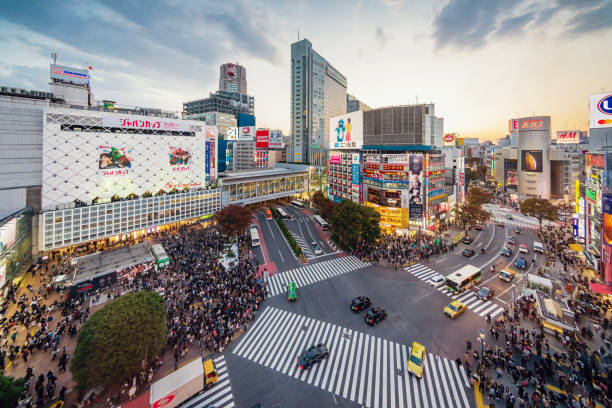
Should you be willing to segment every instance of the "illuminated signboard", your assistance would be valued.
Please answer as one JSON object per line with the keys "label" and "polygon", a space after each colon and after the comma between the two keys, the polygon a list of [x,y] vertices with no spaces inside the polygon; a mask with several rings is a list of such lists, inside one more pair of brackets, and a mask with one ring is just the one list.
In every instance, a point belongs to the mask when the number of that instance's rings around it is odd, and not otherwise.
{"label": "illuminated signboard", "polygon": [[603,128],[612,127],[612,93],[602,93],[590,96],[589,104],[590,108],[590,117],[589,124],[590,128]]}
{"label": "illuminated signboard", "polygon": [[148,117],[132,115],[110,115],[102,117],[102,121],[103,127],[129,129],[161,130],[164,131],[193,132],[194,130],[193,126],[201,128],[202,124],[194,124],[193,122],[167,118]]}
{"label": "illuminated signboard", "polygon": [[357,111],[333,117],[329,119],[329,139],[330,143],[329,147],[332,149],[360,149],[363,144],[363,111]]}
{"label": "illuminated signboard", "polygon": [[89,71],[86,69],[81,69],[58,65],[52,64],[50,66],[50,78],[56,79],[77,84],[85,85],[89,83]]}
{"label": "illuminated signboard", "polygon": [[456,137],[456,133],[448,133],[443,136],[443,145],[446,146],[454,146],[455,144]]}
{"label": "illuminated signboard", "polygon": [[557,139],[556,139],[558,144],[575,144],[579,143],[580,139],[580,132],[578,131],[557,131]]}
{"label": "illuminated signboard", "polygon": [[529,172],[543,172],[542,162],[543,158],[543,154],[542,150],[521,150],[521,170]]}
{"label": "illuminated signboard", "polygon": [[267,129],[260,129],[256,131],[256,148],[268,148],[269,146],[269,137],[270,131]]}
{"label": "illuminated signboard", "polygon": [[521,132],[536,130],[549,131],[550,129],[550,116],[541,116],[539,117],[534,117],[524,118],[518,119],[518,131]]}

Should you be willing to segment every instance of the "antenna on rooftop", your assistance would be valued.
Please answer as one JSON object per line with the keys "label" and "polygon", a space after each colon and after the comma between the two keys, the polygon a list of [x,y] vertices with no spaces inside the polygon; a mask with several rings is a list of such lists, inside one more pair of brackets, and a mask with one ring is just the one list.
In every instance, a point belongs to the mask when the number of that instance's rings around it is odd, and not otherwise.
{"label": "antenna on rooftop", "polygon": [[300,32],[298,28],[297,33],[298,41],[300,41]]}
{"label": "antenna on rooftop", "polygon": [[51,53],[51,56],[53,60],[53,63],[55,66],[57,58],[57,53]]}

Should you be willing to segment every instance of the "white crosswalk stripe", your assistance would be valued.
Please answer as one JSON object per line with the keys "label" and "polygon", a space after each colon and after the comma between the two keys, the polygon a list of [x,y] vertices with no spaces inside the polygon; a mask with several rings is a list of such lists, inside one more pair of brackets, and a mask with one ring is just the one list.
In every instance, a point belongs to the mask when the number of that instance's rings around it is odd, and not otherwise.
{"label": "white crosswalk stripe", "polygon": [[298,235],[293,232],[290,232],[293,237],[296,241],[298,245],[302,250],[305,256],[310,259],[314,257],[314,253],[310,247],[302,237]]}
{"label": "white crosswalk stripe", "polygon": [[229,408],[233,408],[234,404],[232,391],[226,363],[223,355],[213,359],[213,360],[217,369],[218,379],[212,388],[194,397],[181,405],[180,408],[203,408],[208,407]]}
{"label": "white crosswalk stripe", "polygon": [[267,296],[270,297],[286,292],[287,283],[294,282],[297,284],[298,288],[312,284],[369,266],[369,263],[364,262],[353,256],[341,257],[322,262],[314,263],[269,277],[264,279],[267,283]]}
{"label": "white crosswalk stripe", "polygon": [[499,217],[491,217],[491,221],[495,223],[496,223],[500,222],[505,224],[514,226],[518,226],[522,228],[534,229],[538,229],[539,228],[538,224],[529,223],[513,220],[509,220],[505,218]]}
{"label": "white crosswalk stripe", "polygon": [[[466,305],[467,309],[471,310],[475,313],[484,318],[489,314],[494,318],[499,314],[503,312],[504,308],[489,300],[484,301],[478,298],[474,292],[470,291],[458,294],[454,294],[443,286],[441,286],[436,289],[455,300],[459,300]],[[404,268],[404,269],[414,276],[426,282],[435,276],[441,274],[422,264],[415,264]]]}
{"label": "white crosswalk stripe", "polygon": [[[424,378],[419,380],[407,373],[406,365],[411,352],[408,346],[322,321],[310,318],[269,306],[261,312],[253,326],[241,339],[233,351],[235,355],[245,358],[366,407],[395,408],[425,408],[429,407],[466,408],[472,407],[469,385],[463,366],[457,367],[454,361],[428,353],[425,360]],[[299,369],[296,359],[303,349],[320,342],[326,344],[330,353],[329,357],[306,370]]]}

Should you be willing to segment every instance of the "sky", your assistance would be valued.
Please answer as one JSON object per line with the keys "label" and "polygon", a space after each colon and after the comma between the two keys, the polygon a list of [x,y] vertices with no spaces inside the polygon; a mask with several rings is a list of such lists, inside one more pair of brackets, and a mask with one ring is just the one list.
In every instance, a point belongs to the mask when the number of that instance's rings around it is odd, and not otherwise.
{"label": "sky", "polygon": [[290,44],[300,38],[310,39],[315,50],[348,78],[348,92],[372,107],[434,102],[436,116],[445,118],[445,132],[456,132],[461,136],[492,140],[505,136],[510,118],[535,115],[551,115],[553,130],[588,129],[588,95],[612,90],[612,53],[608,42],[612,35],[612,0],[383,0],[321,1],[201,0],[125,1],[34,0],[19,2],[0,2],[0,84],[30,89],[48,90],[50,53],[57,52],[59,64],[79,67],[92,66],[92,83],[95,99],[112,99],[121,104],[181,111],[183,102],[206,97],[218,88],[219,64],[237,61],[247,69],[248,93],[254,96],[257,127],[281,128],[288,135],[290,123]]}

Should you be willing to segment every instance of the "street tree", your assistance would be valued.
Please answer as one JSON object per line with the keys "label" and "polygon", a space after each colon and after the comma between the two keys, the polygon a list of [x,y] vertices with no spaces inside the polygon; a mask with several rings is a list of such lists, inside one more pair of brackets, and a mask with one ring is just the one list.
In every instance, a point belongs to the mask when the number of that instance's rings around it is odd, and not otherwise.
{"label": "street tree", "polygon": [[380,214],[371,208],[357,204],[350,200],[344,200],[343,202],[335,206],[329,220],[334,233],[337,234],[341,242],[351,248],[355,248],[355,244],[361,239],[365,240],[369,242],[373,242],[380,236]]}
{"label": "street tree", "polygon": [[167,327],[166,322],[166,309],[163,297],[156,293],[144,291],[124,295],[110,302],[91,316],[80,330],[70,370],[79,390],[85,390],[101,386],[109,386],[137,375],[143,361],[152,362],[158,355],[166,344]]}
{"label": "street tree", "polygon": [[0,374],[0,406],[5,407],[13,407],[17,406],[18,401],[23,390],[24,378],[20,378],[16,379],[12,377],[8,377]]}
{"label": "street tree", "polygon": [[479,207],[486,203],[488,203],[493,200],[493,195],[490,191],[483,189],[479,187],[471,187],[468,191],[466,198],[466,201],[469,203],[479,206]]}
{"label": "street tree", "polygon": [[320,208],[319,209],[319,213],[321,217],[327,220],[331,215],[333,212],[336,205],[334,202],[326,198],[322,203]]}
{"label": "street tree", "polygon": [[542,221],[545,220],[550,221],[554,221],[558,220],[558,208],[556,207],[548,200],[540,198],[528,198],[521,202],[520,208],[521,212],[534,217],[538,220],[539,224],[539,229],[541,233],[542,227]]}
{"label": "street tree", "polygon": [[479,223],[483,223],[490,218],[490,213],[477,204],[468,201],[456,206],[453,210],[454,215],[457,222],[460,225],[465,229],[467,225],[473,226]]}
{"label": "street tree", "polygon": [[245,233],[252,220],[252,211],[247,207],[236,205],[228,205],[215,213],[215,217],[217,221],[217,224],[221,232],[226,235],[232,237],[242,235]]}
{"label": "street tree", "polygon": [[320,211],[322,206],[329,200],[326,198],[321,190],[317,190],[313,195],[311,200],[315,208]]}

